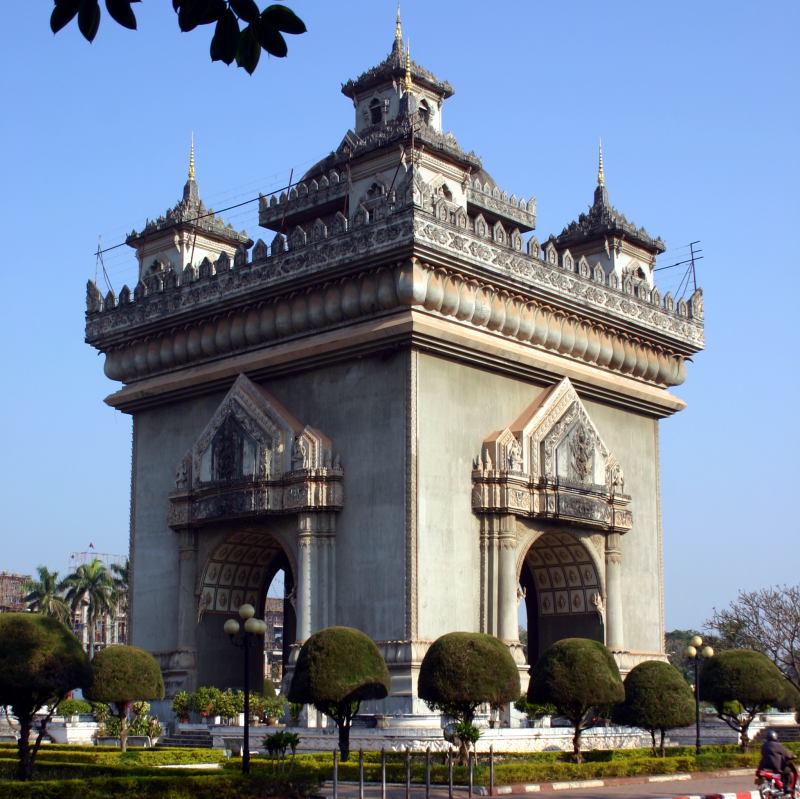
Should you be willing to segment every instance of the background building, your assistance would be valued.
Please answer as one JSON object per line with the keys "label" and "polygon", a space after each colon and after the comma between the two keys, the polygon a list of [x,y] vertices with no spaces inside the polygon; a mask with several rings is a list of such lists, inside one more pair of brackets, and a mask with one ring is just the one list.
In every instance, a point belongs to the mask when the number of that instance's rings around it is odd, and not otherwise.
{"label": "background building", "polygon": [[3,570],[0,574],[0,612],[18,612],[26,610],[26,605],[23,599],[26,593],[24,586],[27,581],[31,579],[30,575],[13,574]]}

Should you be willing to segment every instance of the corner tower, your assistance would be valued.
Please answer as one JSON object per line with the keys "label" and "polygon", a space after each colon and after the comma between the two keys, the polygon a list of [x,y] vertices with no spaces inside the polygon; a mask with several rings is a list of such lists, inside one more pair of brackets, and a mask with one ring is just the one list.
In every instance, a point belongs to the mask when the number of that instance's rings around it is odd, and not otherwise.
{"label": "corner tower", "polygon": [[[165,266],[162,281],[143,279],[134,300],[102,296],[89,285],[86,337],[104,355],[106,375],[122,385],[106,401],[135,417],[131,530],[133,642],[158,654],[171,692],[201,683],[237,684],[221,629],[226,612],[244,598],[260,604],[275,571],[286,572],[287,660],[309,634],[332,623],[358,627],[379,643],[392,673],[392,693],[380,713],[427,714],[415,691],[418,667],[431,640],[453,630],[481,630],[504,639],[527,675],[517,624],[518,605],[525,602],[532,662],[544,646],[565,635],[584,635],[607,642],[624,671],[645,658],[663,657],[663,629],[658,421],[684,406],[669,390],[684,381],[684,359],[703,347],[702,294],[676,302],[653,287],[651,266],[664,245],[631,225],[611,207],[602,180],[589,213],[541,247],[534,235],[537,202],[505,192],[442,125],[443,107],[453,88],[411,60],[398,29],[387,58],[342,88],[355,107],[355,121],[334,150],[285,193],[259,197],[262,238],[196,266],[179,260]],[[157,232],[180,232],[184,219],[174,217]],[[163,607],[178,607],[175,625],[164,624]],[[626,272],[635,259],[644,269],[635,282]]]}

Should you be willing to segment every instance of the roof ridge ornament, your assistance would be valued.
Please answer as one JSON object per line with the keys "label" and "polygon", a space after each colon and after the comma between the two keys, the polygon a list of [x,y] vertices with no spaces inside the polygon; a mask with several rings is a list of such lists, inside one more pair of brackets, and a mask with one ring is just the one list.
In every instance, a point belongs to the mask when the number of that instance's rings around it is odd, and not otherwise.
{"label": "roof ridge ornament", "polygon": [[413,85],[411,73],[410,46],[410,40],[408,38],[406,48],[405,72],[404,83],[404,90],[409,93],[412,89]]}
{"label": "roof ridge ornament", "polygon": [[400,1],[397,4],[396,22],[395,37],[396,41],[402,42],[402,29],[400,7]]}

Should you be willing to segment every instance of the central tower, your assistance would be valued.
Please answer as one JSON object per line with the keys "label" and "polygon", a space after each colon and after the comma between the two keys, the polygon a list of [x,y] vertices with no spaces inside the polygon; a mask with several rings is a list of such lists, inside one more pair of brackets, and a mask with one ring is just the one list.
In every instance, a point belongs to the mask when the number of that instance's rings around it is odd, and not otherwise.
{"label": "central tower", "polygon": [[[623,669],[663,653],[658,420],[684,407],[668,390],[684,380],[684,359],[703,347],[702,293],[676,301],[653,286],[653,264],[664,246],[613,208],[601,174],[591,209],[541,246],[535,237],[536,201],[509,196],[443,126],[443,107],[453,88],[410,59],[398,28],[388,58],[341,88],[355,109],[355,122],[335,150],[286,192],[259,198],[259,224],[271,234],[252,243],[202,206],[193,174],[179,205],[129,238],[142,264],[137,287],[103,297],[92,282],[87,295],[87,341],[106,355],[106,375],[123,386],[106,401],[134,417],[131,559],[132,642],[159,656],[170,693],[201,684],[237,685],[221,622],[241,600],[260,606],[274,573],[286,572],[286,658],[316,629],[336,623],[360,628],[378,642],[390,668],[393,689],[381,712],[426,713],[416,693],[416,673],[426,649],[437,636],[454,630],[485,631],[505,640],[526,673],[517,622],[518,605],[526,603],[531,663],[548,643],[572,634],[606,641]],[[163,607],[178,607],[175,625],[164,624]]]}

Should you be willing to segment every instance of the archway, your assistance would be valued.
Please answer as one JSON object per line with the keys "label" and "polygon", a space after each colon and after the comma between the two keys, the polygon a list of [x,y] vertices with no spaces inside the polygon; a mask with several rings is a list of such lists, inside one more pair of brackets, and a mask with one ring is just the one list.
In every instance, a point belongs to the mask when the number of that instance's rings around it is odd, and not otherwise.
{"label": "archway", "polygon": [[537,537],[526,553],[520,568],[519,582],[525,604],[528,632],[528,662],[533,666],[544,650],[557,640],[569,637],[583,637],[605,642],[601,579],[591,555],[576,536],[564,531],[548,531]]}
{"label": "archway", "polygon": [[255,689],[268,673],[266,666],[272,658],[279,658],[279,671],[282,675],[297,634],[294,605],[295,585],[294,567],[277,533],[260,528],[247,528],[231,532],[207,554],[200,580],[197,633],[197,685],[215,685],[219,687],[242,687],[244,682],[241,654],[236,652],[221,629],[226,618],[236,617],[238,607],[244,603],[253,604],[259,616],[266,618],[268,608],[267,597],[270,586],[277,582],[282,584],[280,611],[272,604],[264,650],[250,650],[248,665],[250,685]]}

